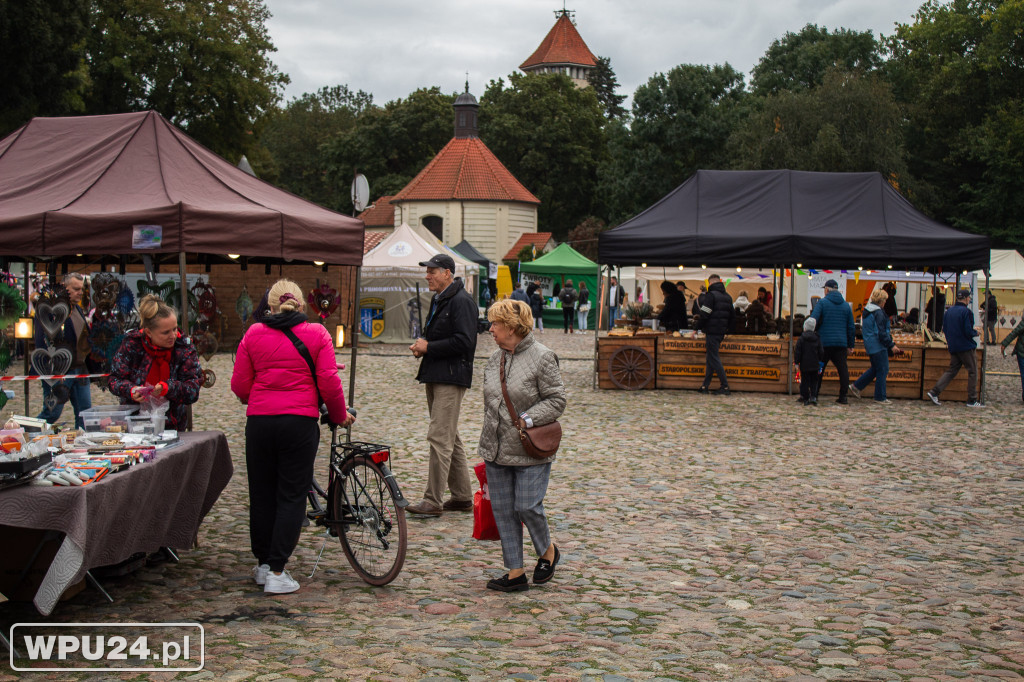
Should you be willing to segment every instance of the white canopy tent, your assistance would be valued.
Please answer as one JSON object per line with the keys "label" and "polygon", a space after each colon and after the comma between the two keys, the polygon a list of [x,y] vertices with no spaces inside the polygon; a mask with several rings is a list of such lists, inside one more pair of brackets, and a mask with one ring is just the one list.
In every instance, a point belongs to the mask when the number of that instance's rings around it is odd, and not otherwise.
{"label": "white canopy tent", "polygon": [[[990,253],[990,271],[988,281],[988,286],[993,289],[1024,290],[1024,257],[1015,250],[999,250],[993,249]],[[985,279],[982,271],[975,271],[979,281],[984,287]]]}
{"label": "white canopy tent", "polygon": [[[362,339],[377,342],[401,343],[410,342],[419,336],[422,320],[428,312],[432,295],[424,280],[425,269],[420,263],[439,253],[451,254],[444,245],[426,240],[407,224],[402,224],[376,247],[364,256],[359,293],[360,331]],[[455,276],[462,278],[471,293],[474,289],[480,266],[469,261],[461,263],[456,259]]]}

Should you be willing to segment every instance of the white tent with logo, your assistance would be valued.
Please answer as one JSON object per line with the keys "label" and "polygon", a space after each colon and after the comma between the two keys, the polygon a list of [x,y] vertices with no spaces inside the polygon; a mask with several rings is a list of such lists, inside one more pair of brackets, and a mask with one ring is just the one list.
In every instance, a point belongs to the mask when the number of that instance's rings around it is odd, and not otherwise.
{"label": "white tent with logo", "polygon": [[[420,263],[439,253],[452,254],[443,244],[428,242],[407,224],[402,224],[376,247],[364,256],[359,293],[360,323],[360,340],[386,343],[409,343],[419,336],[421,327],[426,321],[432,295],[424,279],[425,269]],[[474,291],[479,267],[474,263],[466,264],[455,257],[455,277],[461,277],[470,291]]]}

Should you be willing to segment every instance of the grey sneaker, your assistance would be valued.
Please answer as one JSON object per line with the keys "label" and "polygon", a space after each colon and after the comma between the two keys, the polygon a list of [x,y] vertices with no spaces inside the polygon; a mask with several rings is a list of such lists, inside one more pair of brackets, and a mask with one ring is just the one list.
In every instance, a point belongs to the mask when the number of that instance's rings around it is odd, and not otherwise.
{"label": "grey sneaker", "polygon": [[861,398],[861,394],[860,390],[856,388],[854,384],[850,383],[848,387],[849,392],[857,398]]}
{"label": "grey sneaker", "polygon": [[975,408],[984,408],[985,406],[984,404],[976,400],[974,401],[970,401],[966,403],[967,408],[968,407]]}
{"label": "grey sneaker", "polygon": [[268,573],[270,572],[270,568],[268,564],[260,564],[252,569],[256,585],[262,586],[265,585]]}
{"label": "grey sneaker", "polygon": [[941,405],[938,396],[934,394],[930,391],[929,390],[926,394],[929,399],[936,405]]}
{"label": "grey sneaker", "polygon": [[287,571],[283,571],[279,574],[269,572],[266,578],[264,589],[264,593],[280,594],[284,594],[296,592],[300,589],[300,584],[290,576]]}
{"label": "grey sneaker", "polygon": [[878,405],[889,405],[893,404],[891,400],[887,399],[886,399],[878,401],[873,401]]}

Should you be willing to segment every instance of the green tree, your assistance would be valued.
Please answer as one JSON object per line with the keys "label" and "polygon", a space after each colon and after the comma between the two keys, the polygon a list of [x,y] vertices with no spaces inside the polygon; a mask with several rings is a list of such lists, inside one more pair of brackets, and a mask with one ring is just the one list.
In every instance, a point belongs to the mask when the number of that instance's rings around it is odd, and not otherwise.
{"label": "green tree", "polygon": [[84,65],[86,28],[89,17],[87,0],[0,0],[0,90],[3,94],[3,104],[0,108],[0,138],[21,126],[34,116],[61,116],[83,111],[81,96],[87,77]]}
{"label": "green tree", "polygon": [[560,74],[515,74],[510,74],[507,88],[503,79],[492,81],[481,99],[480,120],[480,137],[516,178],[542,202],[538,209],[539,230],[552,232],[563,239],[570,229],[593,211],[598,166],[603,161],[606,148],[603,111],[594,90],[577,88],[567,76]]}
{"label": "green tree", "polygon": [[902,122],[904,113],[893,97],[890,86],[877,74],[867,74],[833,68],[826,71],[821,85],[810,90],[786,91],[755,100],[756,106],[730,139],[729,150],[733,167],[743,169],[789,169],[830,172],[853,172],[878,171],[905,190],[908,179],[905,167]]}
{"label": "green tree", "polygon": [[604,220],[590,215],[570,231],[566,241],[575,249],[583,255],[596,262],[598,258],[598,235],[609,228]]}
{"label": "green tree", "polygon": [[85,100],[88,113],[114,113],[153,108],[216,152],[234,161],[254,143],[288,80],[268,58],[275,49],[264,25],[270,14],[261,0],[92,0],[91,30],[87,42],[88,64],[91,87]]}
{"label": "green tree", "polygon": [[[343,209],[350,200],[348,184],[329,182],[325,158],[320,148],[332,138],[348,131],[354,127],[359,116],[372,107],[372,95],[360,90],[354,94],[345,84],[322,88],[315,93],[306,93],[294,99],[268,122],[261,139],[274,167],[277,183],[292,192],[321,205],[337,210]],[[267,169],[257,168],[258,175],[265,177]]]}
{"label": "green tree", "polygon": [[608,120],[623,118],[627,113],[626,109],[621,106],[627,96],[617,94],[619,84],[616,76],[611,66],[610,58],[604,57],[598,57],[596,68],[589,73],[588,82],[594,90]]}
{"label": "green tree", "polygon": [[1011,210],[1014,203],[1004,203],[1008,187],[1019,185],[1022,169],[1018,150],[1008,146],[1019,130],[1013,119],[1021,111],[1024,89],[1024,43],[1020,38],[1024,17],[1024,0],[954,0],[944,3],[929,0],[920,7],[913,24],[900,25],[886,44],[890,54],[886,66],[898,100],[904,103],[908,111],[907,142],[910,172],[921,182],[922,205],[940,220],[959,227],[994,235],[997,239],[1019,245],[1024,243],[1024,215]]}
{"label": "green tree", "polygon": [[827,28],[808,23],[799,33],[788,32],[780,39],[774,41],[752,72],[751,87],[754,94],[763,95],[776,94],[783,91],[798,91],[810,89],[822,84],[826,71],[831,68],[836,67],[849,71],[857,70],[872,71],[882,64],[881,47],[870,31],[859,32],[841,28],[830,32]]}
{"label": "green tree", "polygon": [[665,74],[657,74],[636,90],[633,100],[631,126],[621,122],[608,125],[610,160],[601,168],[598,194],[602,197],[604,214],[614,221],[625,219],[647,208],[700,168],[720,168],[729,165],[725,150],[727,140],[740,121],[746,95],[742,74],[726,64],[713,66],[679,65]]}
{"label": "green tree", "polygon": [[372,198],[396,193],[406,186],[453,137],[454,116],[452,105],[456,95],[444,95],[438,87],[415,90],[407,98],[390,101],[382,107],[366,105],[357,115],[352,126],[335,135],[321,146],[322,163],[327,173],[327,182],[331,185],[345,188],[338,210],[351,212],[351,199],[347,190],[356,171],[366,175],[371,186]]}

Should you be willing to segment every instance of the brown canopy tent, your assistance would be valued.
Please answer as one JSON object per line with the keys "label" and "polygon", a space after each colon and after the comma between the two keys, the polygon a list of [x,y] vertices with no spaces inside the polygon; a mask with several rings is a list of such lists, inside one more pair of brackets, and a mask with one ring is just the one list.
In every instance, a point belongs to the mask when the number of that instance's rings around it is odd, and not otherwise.
{"label": "brown canopy tent", "polygon": [[[364,222],[325,209],[253,177],[196,142],[153,110],[126,114],[56,118],[36,118],[0,141],[0,258],[31,261],[81,260],[83,256],[152,257],[155,262],[177,260],[184,290],[185,254],[221,258],[234,254],[255,262],[312,262],[359,267],[363,259]],[[183,296],[182,319],[187,319],[187,297]],[[355,348],[353,344],[352,382],[355,374]]]}
{"label": "brown canopy tent", "polygon": [[[362,263],[363,222],[329,211],[251,176],[200,145],[154,111],[125,114],[59,118],[36,118],[0,142],[0,255],[19,257],[73,256],[79,254],[140,255],[146,253],[234,254],[358,266]],[[160,245],[145,249],[132,248],[135,225],[161,226]]]}

